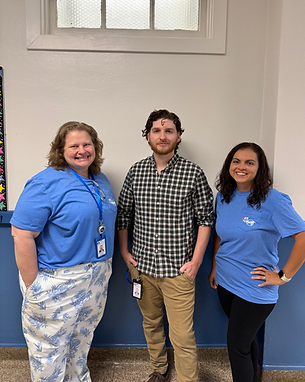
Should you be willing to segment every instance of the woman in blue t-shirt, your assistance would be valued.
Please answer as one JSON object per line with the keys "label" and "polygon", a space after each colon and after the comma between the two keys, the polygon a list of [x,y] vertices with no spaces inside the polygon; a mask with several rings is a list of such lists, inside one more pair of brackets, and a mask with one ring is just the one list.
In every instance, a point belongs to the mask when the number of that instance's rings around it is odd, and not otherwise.
{"label": "woman in blue t-shirt", "polygon": [[[273,181],[265,154],[261,147],[254,143],[244,142],[236,146],[230,151],[216,180],[216,187],[218,191],[216,199],[216,220],[214,242],[214,253],[212,269],[209,278],[210,286],[217,290],[221,305],[229,320],[227,336],[227,343],[233,378],[233,382],[257,382],[258,349],[256,335],[259,329],[273,309],[278,297],[278,286],[290,281],[294,275],[302,265],[305,259],[305,223],[293,208],[289,196],[272,189]],[[287,263],[281,271],[277,270],[278,258],[277,246],[281,237],[294,236],[295,243]]]}
{"label": "woman in blue t-shirt", "polygon": [[112,259],[114,243],[114,230],[117,210],[112,189],[107,177],[99,170],[103,161],[102,154],[103,144],[94,128],[86,124],[72,121],[61,126],[51,146],[48,158],[48,167],[30,179],[26,184],[16,206],[11,222],[15,246],[15,254],[20,276],[20,284],[23,295],[22,314],[22,326],[28,349],[32,381],[91,381],[87,363],[87,358],[95,329],[103,315],[107,296],[108,283],[112,270]]}

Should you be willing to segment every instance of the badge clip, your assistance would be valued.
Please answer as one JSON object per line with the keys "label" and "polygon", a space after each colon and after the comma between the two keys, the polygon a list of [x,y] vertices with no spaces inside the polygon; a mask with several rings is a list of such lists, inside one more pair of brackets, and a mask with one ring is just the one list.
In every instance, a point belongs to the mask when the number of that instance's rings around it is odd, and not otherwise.
{"label": "badge clip", "polygon": [[102,236],[103,232],[104,232],[106,227],[105,226],[104,224],[100,224],[99,228],[98,229],[100,236]]}

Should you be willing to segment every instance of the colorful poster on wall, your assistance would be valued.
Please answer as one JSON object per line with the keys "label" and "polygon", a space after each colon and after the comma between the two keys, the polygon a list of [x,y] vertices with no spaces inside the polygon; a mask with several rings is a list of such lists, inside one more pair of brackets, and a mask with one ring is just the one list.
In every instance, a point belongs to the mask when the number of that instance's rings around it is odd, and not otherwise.
{"label": "colorful poster on wall", "polygon": [[5,167],[5,161],[4,140],[4,128],[3,105],[3,86],[2,88],[3,80],[3,69],[0,65],[0,211],[6,211],[7,209],[6,190]]}

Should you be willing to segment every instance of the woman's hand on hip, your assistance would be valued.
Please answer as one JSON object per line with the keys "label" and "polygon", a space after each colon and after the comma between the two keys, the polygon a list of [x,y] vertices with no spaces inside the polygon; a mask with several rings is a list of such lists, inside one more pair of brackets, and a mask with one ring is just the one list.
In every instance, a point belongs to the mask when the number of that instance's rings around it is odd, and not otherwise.
{"label": "woman's hand on hip", "polygon": [[260,287],[263,287],[267,285],[281,285],[285,284],[285,282],[279,278],[278,272],[276,268],[276,266],[272,272],[268,270],[264,267],[256,267],[251,273],[253,276],[251,278],[255,280],[261,280],[262,284],[257,285]]}

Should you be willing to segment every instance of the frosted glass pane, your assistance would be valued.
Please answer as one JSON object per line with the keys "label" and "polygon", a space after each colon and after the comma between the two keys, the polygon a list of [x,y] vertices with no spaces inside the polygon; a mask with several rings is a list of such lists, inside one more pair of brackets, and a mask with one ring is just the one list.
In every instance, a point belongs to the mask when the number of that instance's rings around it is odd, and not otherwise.
{"label": "frosted glass pane", "polygon": [[195,31],[199,30],[198,22],[199,4],[199,0],[155,0],[155,29],[160,30],[182,30]]}
{"label": "frosted glass pane", "polygon": [[149,29],[150,25],[150,19],[149,15],[150,9],[150,0],[106,0],[106,28],[115,29]]}
{"label": "frosted glass pane", "polygon": [[80,28],[101,28],[101,0],[57,0],[57,28],[67,28],[71,27]]}

